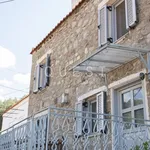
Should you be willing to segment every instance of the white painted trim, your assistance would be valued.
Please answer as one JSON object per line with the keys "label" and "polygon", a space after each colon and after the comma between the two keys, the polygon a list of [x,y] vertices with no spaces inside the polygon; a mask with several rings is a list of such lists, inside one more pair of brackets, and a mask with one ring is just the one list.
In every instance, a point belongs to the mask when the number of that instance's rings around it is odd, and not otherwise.
{"label": "white painted trim", "polygon": [[108,85],[109,90],[111,88],[116,89],[128,84],[133,82],[139,80],[139,75],[141,72],[146,73],[146,69],[141,70],[140,72],[133,74],[130,75],[123,78]]}
{"label": "white painted trim", "polygon": [[[123,113],[126,113],[131,112],[131,118],[135,118],[135,114],[134,111],[141,109],[143,109],[144,111],[144,119],[146,119],[145,113],[145,104],[144,106],[145,102],[145,97],[143,91],[144,91],[143,87],[144,88],[141,83],[139,84],[126,89],[119,92],[119,98],[120,96],[119,100],[121,107],[122,105],[122,97],[121,96],[122,94],[127,92],[128,90],[131,94],[131,106],[128,108],[122,109],[124,108],[120,107],[120,114],[118,115],[122,116]],[[138,88],[142,87],[140,88],[142,88],[143,98],[143,104],[138,105],[134,106],[133,89],[134,90]],[[132,120],[133,123],[136,123],[134,121],[136,120]]]}
{"label": "white painted trim", "polygon": [[[118,98],[118,92],[117,88],[119,88],[123,86],[125,86],[135,81],[138,81],[139,79],[139,74],[142,72],[145,73],[146,73],[146,69],[145,69],[140,72],[138,73],[133,74],[122,79],[118,81],[111,83],[108,87],[110,88],[110,92],[111,106],[111,114],[114,115],[120,115],[118,114],[117,114],[119,110],[118,111],[115,107],[116,105],[116,101]],[[142,81],[141,80],[141,85],[144,92],[144,102],[143,106],[144,108],[144,114],[145,118],[143,119],[149,120],[149,115],[148,100],[147,96],[146,83],[146,79]]]}
{"label": "white painted trim", "polygon": [[148,101],[147,92],[146,79],[142,81],[142,85],[143,91],[144,95],[143,93],[144,99],[144,112],[145,114],[144,115],[146,120],[149,120],[150,119],[149,116],[149,112]]}
{"label": "white painted trim", "polygon": [[47,54],[51,54],[52,53],[52,49],[51,49],[47,51],[42,57],[38,59],[36,63],[39,64],[45,59],[47,58]]}
{"label": "white painted trim", "polygon": [[99,10],[110,1],[108,0],[103,0],[98,6],[98,8]]}
{"label": "white painted trim", "polygon": [[105,5],[109,5],[110,6],[116,2],[117,1],[119,0],[102,0],[102,2],[100,2],[99,6],[98,4],[98,9],[100,9]]}
{"label": "white painted trim", "polygon": [[89,97],[98,93],[102,91],[106,91],[107,89],[107,87],[105,86],[103,86],[97,89],[94,89],[94,90],[87,92],[89,93],[84,94],[79,97],[78,98],[78,102],[83,100]]}

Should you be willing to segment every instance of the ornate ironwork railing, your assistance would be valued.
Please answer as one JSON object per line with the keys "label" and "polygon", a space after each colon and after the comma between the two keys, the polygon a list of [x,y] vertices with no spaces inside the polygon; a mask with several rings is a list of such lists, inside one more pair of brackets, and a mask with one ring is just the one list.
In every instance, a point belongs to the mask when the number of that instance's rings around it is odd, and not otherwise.
{"label": "ornate ironwork railing", "polygon": [[[33,116],[26,119],[6,130],[1,132],[0,139],[0,150],[150,150],[150,121],[146,120],[142,120],[133,118],[124,118],[107,114],[100,114],[87,112],[83,112],[75,111],[71,109],[54,108],[50,108],[40,112]],[[123,120],[128,120],[126,122]]]}

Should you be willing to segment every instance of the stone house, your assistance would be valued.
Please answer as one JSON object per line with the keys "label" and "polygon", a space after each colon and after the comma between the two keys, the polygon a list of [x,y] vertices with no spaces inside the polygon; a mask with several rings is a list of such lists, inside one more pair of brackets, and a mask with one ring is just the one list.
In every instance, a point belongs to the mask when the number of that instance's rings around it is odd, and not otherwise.
{"label": "stone house", "polygon": [[[82,0],[78,3],[73,0],[73,8],[72,10],[31,52],[32,56],[32,65],[30,89],[29,104],[29,115],[32,115],[50,106],[54,106],[58,108],[69,108],[76,109],[78,111],[84,111],[103,114],[109,114],[122,117],[122,121],[134,123],[145,123],[145,120],[149,120],[150,110],[150,85],[149,81],[150,61],[149,49],[150,45],[150,10],[149,12],[150,4],[149,0]],[[78,120],[78,131],[81,135],[81,120]],[[103,126],[104,122],[100,122],[100,126]],[[91,131],[94,127],[91,124]],[[104,117],[99,118],[104,119]]]}

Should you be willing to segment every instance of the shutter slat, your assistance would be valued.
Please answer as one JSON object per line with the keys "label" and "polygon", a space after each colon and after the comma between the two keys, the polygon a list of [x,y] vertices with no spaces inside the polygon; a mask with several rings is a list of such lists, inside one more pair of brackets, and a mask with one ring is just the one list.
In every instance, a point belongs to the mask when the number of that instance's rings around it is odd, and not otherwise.
{"label": "shutter slat", "polygon": [[136,0],[125,0],[126,10],[126,28],[129,29],[130,27],[134,27],[135,26],[137,21],[136,8]]}
{"label": "shutter slat", "polygon": [[75,127],[76,135],[78,136],[82,135],[82,131],[83,121],[82,116],[83,118],[82,114],[83,106],[82,107],[82,102],[78,102],[77,104],[76,102],[75,110],[78,112],[75,112],[76,123],[74,124],[76,124]]}
{"label": "shutter slat", "polygon": [[34,75],[34,80],[33,91],[35,94],[38,90],[39,86],[39,81],[40,69],[40,65],[38,65],[40,64],[36,65]]}
{"label": "shutter slat", "polygon": [[108,35],[107,36],[108,28],[108,23],[107,10],[107,6],[106,5],[102,7],[98,12],[98,31],[99,29],[98,34],[99,40],[98,38],[99,42],[98,41],[100,47],[101,46],[102,46],[106,44],[107,43],[107,39]]}
{"label": "shutter slat", "polygon": [[98,112],[97,118],[99,119],[98,122],[97,128],[99,128],[96,130],[101,131],[104,127],[104,120],[105,106],[104,104],[106,92],[101,92],[101,93],[97,95],[97,114]]}

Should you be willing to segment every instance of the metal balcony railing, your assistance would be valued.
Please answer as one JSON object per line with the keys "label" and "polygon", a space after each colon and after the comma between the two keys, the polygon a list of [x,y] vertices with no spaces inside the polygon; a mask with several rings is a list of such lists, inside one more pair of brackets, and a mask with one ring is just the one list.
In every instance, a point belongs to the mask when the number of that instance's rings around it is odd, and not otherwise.
{"label": "metal balcony railing", "polygon": [[[95,113],[85,112],[76,111],[71,109],[53,108],[49,108],[42,111],[22,121],[17,124],[6,130],[1,132],[0,139],[0,150],[150,150],[150,121],[146,120],[141,120],[133,118],[124,118],[107,114],[99,114]],[[122,121],[126,119],[126,122]]]}

